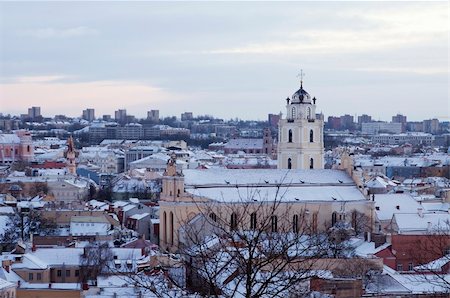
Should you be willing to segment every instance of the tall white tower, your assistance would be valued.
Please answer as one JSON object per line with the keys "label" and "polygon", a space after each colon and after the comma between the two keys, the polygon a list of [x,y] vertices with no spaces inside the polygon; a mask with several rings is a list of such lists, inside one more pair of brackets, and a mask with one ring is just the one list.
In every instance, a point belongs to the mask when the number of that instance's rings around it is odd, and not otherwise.
{"label": "tall white tower", "polygon": [[316,118],[316,97],[312,98],[303,88],[303,83],[301,79],[300,89],[292,95],[292,99],[287,98],[286,114],[286,118],[280,118],[279,123],[277,160],[278,158],[278,169],[324,169],[324,163],[323,129],[324,125],[323,119]]}

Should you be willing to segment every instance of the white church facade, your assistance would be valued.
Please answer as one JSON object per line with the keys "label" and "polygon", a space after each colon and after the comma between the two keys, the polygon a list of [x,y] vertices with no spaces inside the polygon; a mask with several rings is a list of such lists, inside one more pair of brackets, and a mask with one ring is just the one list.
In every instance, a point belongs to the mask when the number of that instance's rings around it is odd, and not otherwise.
{"label": "white church facade", "polygon": [[300,89],[295,92],[291,98],[287,97],[286,113],[286,117],[280,119],[279,124],[277,157],[278,163],[278,169],[324,169],[324,151],[323,132],[324,122],[322,118],[316,116],[316,97],[312,98],[303,88],[303,82],[301,82]]}

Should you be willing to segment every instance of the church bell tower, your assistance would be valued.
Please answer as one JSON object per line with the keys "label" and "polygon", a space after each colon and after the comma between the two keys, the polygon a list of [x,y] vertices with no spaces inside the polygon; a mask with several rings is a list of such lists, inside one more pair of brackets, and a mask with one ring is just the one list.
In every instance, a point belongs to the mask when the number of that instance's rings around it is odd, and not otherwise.
{"label": "church bell tower", "polygon": [[301,72],[300,89],[295,92],[291,97],[286,99],[286,117],[279,120],[278,143],[277,157],[278,161],[278,169],[324,169],[324,156],[323,131],[324,123],[322,117],[316,119],[316,98],[309,95],[303,88],[303,72]]}

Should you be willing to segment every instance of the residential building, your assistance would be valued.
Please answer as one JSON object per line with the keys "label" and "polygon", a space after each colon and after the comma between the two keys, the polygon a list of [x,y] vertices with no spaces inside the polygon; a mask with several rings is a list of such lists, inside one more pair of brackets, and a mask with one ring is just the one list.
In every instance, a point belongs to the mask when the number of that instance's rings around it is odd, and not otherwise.
{"label": "residential building", "polygon": [[32,142],[31,133],[22,129],[11,134],[0,134],[0,164],[9,164],[20,161],[23,162],[29,162],[33,160],[34,156],[34,147]]}
{"label": "residential building", "polygon": [[41,107],[34,106],[34,107],[29,108],[28,110],[28,114],[27,114],[29,118],[34,119],[41,116]]}
{"label": "residential building", "polygon": [[191,112],[185,112],[181,114],[181,121],[188,121],[193,119],[193,113]]}
{"label": "residential building", "polygon": [[120,109],[116,111],[115,112],[115,120],[119,122],[124,122],[126,121],[127,113],[125,109]]}
{"label": "residential building", "polygon": [[90,122],[93,122],[91,121],[95,120],[95,110],[93,108],[89,108],[82,111],[82,118]]}
{"label": "residential building", "polygon": [[430,119],[428,120],[424,120],[423,123],[423,131],[426,133],[437,134],[440,130],[439,120],[437,119]]}
{"label": "residential building", "polygon": [[402,131],[402,123],[398,123],[376,122],[372,122],[370,123],[362,123],[361,130],[363,134],[367,134],[371,135],[381,133],[389,133],[400,134]]}
{"label": "residential building", "polygon": [[111,224],[105,217],[91,216],[73,216],[70,221],[70,235],[75,236],[107,236],[111,228]]}
{"label": "residential building", "polygon": [[399,114],[392,116],[392,123],[401,123],[402,125],[402,132],[404,132],[406,131],[407,121],[407,117],[403,115]]}
{"label": "residential building", "polygon": [[149,120],[154,123],[158,123],[159,121],[159,110],[151,110],[147,112],[147,120]]}

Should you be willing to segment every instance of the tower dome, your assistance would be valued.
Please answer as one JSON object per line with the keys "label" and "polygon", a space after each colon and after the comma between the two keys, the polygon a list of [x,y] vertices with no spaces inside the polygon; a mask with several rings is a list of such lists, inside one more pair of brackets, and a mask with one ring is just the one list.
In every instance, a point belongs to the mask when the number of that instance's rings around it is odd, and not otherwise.
{"label": "tower dome", "polygon": [[303,89],[302,84],[300,88],[300,89],[295,92],[291,97],[292,99],[291,103],[294,104],[303,104],[301,103],[307,104],[311,104],[311,97],[308,92]]}

